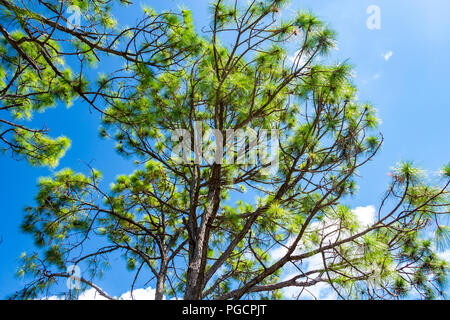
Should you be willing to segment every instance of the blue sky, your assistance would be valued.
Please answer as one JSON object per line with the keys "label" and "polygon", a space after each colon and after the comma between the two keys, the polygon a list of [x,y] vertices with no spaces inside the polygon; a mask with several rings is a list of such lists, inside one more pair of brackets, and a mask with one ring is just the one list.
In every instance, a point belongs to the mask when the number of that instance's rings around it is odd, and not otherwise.
{"label": "blue sky", "polygon": [[[355,81],[360,91],[359,100],[370,102],[376,107],[383,122],[380,129],[385,138],[385,143],[375,159],[360,170],[359,193],[350,201],[354,207],[373,205],[377,206],[388,182],[387,172],[399,161],[410,159],[426,170],[436,171],[450,161],[450,89],[449,85],[450,61],[448,57],[450,50],[450,18],[450,2],[446,0],[338,0],[291,0],[291,8],[310,9],[338,32],[338,49],[329,59],[336,61],[347,59],[355,66],[356,76]],[[133,169],[132,164],[115,154],[112,142],[98,139],[99,117],[94,113],[90,113],[88,107],[79,100],[70,109],[60,106],[35,116],[34,121],[41,124],[45,122],[52,136],[67,135],[72,141],[72,147],[61,161],[59,167],[53,170],[45,168],[33,168],[24,162],[17,162],[7,157],[0,157],[0,172],[2,179],[0,186],[0,236],[3,241],[0,245],[0,299],[21,288],[23,282],[13,277],[18,265],[17,259],[21,252],[34,250],[30,236],[20,234],[19,227],[25,206],[33,203],[37,179],[41,176],[46,176],[65,167],[70,167],[77,171],[85,171],[87,162],[103,172],[105,184],[109,184],[117,174],[130,173]],[[175,8],[182,4],[193,10],[197,28],[201,28],[207,22],[208,0],[165,1],[144,1],[140,2],[158,9]],[[128,290],[127,285],[133,275],[123,270],[121,262],[117,261],[101,283],[102,288],[112,295],[119,295]],[[377,5],[381,10],[381,30],[370,30],[365,26],[369,15],[366,10],[369,5]],[[132,23],[139,14],[140,7],[138,3],[133,7],[117,11],[118,23]],[[389,52],[393,52],[388,59],[384,59]]]}

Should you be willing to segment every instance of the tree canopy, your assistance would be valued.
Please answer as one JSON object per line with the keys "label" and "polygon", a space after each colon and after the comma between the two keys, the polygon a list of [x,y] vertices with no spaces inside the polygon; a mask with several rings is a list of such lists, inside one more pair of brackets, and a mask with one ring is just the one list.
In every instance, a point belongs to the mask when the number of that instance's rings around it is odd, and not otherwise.
{"label": "tree canopy", "polygon": [[[345,201],[357,191],[356,179],[358,169],[370,161],[381,147],[383,136],[376,131],[379,120],[374,107],[358,100],[351,67],[347,63],[327,64],[323,58],[336,45],[335,33],[310,12],[300,12],[288,17],[279,15],[288,1],[274,0],[243,2],[214,1],[210,8],[210,23],[199,32],[188,9],[159,13],[147,8],[138,26],[121,29],[115,25],[106,1],[68,1],[81,7],[90,26],[72,29],[64,26],[64,10],[59,1],[46,1],[32,9],[23,3],[0,0],[5,16],[18,31],[12,31],[2,26],[2,77],[6,86],[2,93],[2,109],[12,111],[15,117],[28,116],[56,103],[80,97],[102,115],[101,137],[116,140],[116,151],[136,164],[134,173],[119,175],[109,190],[101,182],[101,172],[92,168],[81,174],[67,168],[40,181],[35,204],[27,208],[22,229],[34,237],[38,250],[22,255],[23,265],[18,274],[31,277],[30,282],[13,298],[36,298],[51,293],[60,281],[72,277],[67,266],[76,265],[82,269],[82,289],[92,287],[105,297],[113,299],[95,283],[107,269],[109,257],[120,254],[135,277],[130,286],[131,292],[137,283],[151,283],[156,289],[156,299],[169,298],[202,299],[283,298],[283,288],[298,288],[298,292],[323,282],[342,299],[395,299],[413,294],[430,299],[443,294],[448,267],[436,252],[448,246],[449,235],[445,220],[449,211],[450,164],[441,169],[439,181],[432,180],[410,162],[399,163],[372,221],[363,223]],[[278,172],[267,175],[267,164],[259,160],[249,164],[200,161],[177,161],[172,152],[181,141],[172,139],[174,130],[182,129],[191,134],[187,145],[194,146],[198,130],[196,123],[223,133],[221,143],[236,151],[242,141],[226,140],[226,130],[277,130],[279,149]],[[32,163],[53,164],[67,146],[66,138],[50,139],[41,132],[0,120],[15,135],[13,140],[1,139],[18,154],[25,155]],[[94,80],[84,76],[83,67],[100,59],[103,55],[117,58],[122,66]],[[311,258],[319,258],[319,267],[305,269]],[[70,56],[70,65],[79,68],[76,74],[61,60]],[[80,290],[66,292],[68,298],[76,297]],[[282,272],[288,268],[296,270],[286,278]]]}
{"label": "tree canopy", "polygon": [[[120,59],[122,64],[157,66],[161,57],[157,54],[165,47],[165,54],[170,54],[170,47],[177,44],[168,42],[163,36],[171,27],[163,15],[146,15],[133,27],[118,27],[117,22],[111,14],[111,6],[115,3],[126,5],[132,2],[126,0],[52,1],[19,1],[1,0],[0,5],[0,53],[1,57],[0,74],[0,93],[1,103],[0,134],[1,152],[10,154],[17,159],[25,158],[33,165],[41,165],[55,167],[70,145],[70,140],[66,137],[52,138],[48,135],[49,127],[33,128],[26,124],[22,124],[23,120],[31,120],[34,112],[42,112],[47,108],[63,103],[70,107],[77,98],[83,99],[92,108],[101,112],[102,105],[97,102],[102,83],[97,86],[89,85],[88,75],[89,70],[107,57]],[[79,14],[83,21],[82,25],[74,25],[72,14]],[[178,25],[179,30],[183,29],[183,25]],[[115,70],[118,74],[122,70]]]}

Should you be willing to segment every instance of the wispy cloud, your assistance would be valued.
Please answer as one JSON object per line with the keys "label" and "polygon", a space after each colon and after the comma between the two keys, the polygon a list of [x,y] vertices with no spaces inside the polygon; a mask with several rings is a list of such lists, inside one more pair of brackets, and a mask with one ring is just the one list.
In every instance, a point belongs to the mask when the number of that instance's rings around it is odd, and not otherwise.
{"label": "wispy cloud", "polygon": [[108,300],[108,299],[101,295],[93,288],[89,289],[80,294],[78,300]]}
{"label": "wispy cloud", "polygon": [[447,250],[443,252],[439,253],[438,252],[438,256],[442,259],[446,261],[446,262],[450,264],[450,249]]}
{"label": "wispy cloud", "polygon": [[374,206],[372,205],[368,205],[370,206],[362,207],[357,207],[351,211],[355,214],[360,224],[364,227],[371,225],[375,222],[375,214],[376,210]]}
{"label": "wispy cloud", "polygon": [[393,55],[393,51],[390,51],[386,52],[386,53],[382,55],[385,60],[385,61],[389,61],[389,60]]}
{"label": "wispy cloud", "polygon": [[[302,292],[300,299],[334,300],[338,298],[337,294],[327,282],[320,282],[312,286],[306,288],[292,287],[287,287],[282,289],[285,299],[295,299],[299,298],[299,294]],[[372,205],[367,206],[362,206],[352,209],[352,211],[359,223],[361,228],[366,228],[374,223],[376,218],[376,208]],[[317,270],[323,268],[323,257],[319,254],[315,255],[302,261],[300,268],[307,272]],[[284,256],[287,252],[287,247],[290,247],[294,241],[294,237],[287,239],[284,246],[279,246],[273,249],[269,252],[269,256],[275,261]],[[322,222],[316,221],[311,224],[309,230],[322,229],[336,223],[336,221],[325,218]],[[298,275],[298,269],[284,269],[283,272],[282,281],[290,279]],[[340,234],[337,228],[335,232],[329,232],[325,241],[332,243],[336,241]],[[303,252],[305,245],[301,242],[298,247],[295,249],[294,254],[299,254]]]}
{"label": "wispy cloud", "polygon": [[136,289],[133,291],[133,295],[131,295],[131,291],[129,291],[125,293],[120,296],[120,300],[154,300],[155,296],[156,290],[150,287],[149,287],[145,289]]}

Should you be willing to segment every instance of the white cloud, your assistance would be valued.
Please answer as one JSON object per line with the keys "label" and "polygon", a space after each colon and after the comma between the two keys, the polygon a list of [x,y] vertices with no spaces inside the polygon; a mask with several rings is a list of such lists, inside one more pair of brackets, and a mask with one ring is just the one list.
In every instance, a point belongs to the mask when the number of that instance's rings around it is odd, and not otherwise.
{"label": "white cloud", "polygon": [[[356,217],[359,223],[362,227],[366,227],[372,225],[375,221],[375,216],[376,210],[373,205],[362,207],[357,207],[352,210]],[[286,254],[288,249],[292,244],[296,238],[293,236],[288,239],[284,246],[280,245],[273,249],[269,251],[269,256],[271,257],[272,261],[276,261],[281,258]],[[314,222],[308,227],[308,231],[325,229],[329,226],[336,225],[336,222],[326,218],[320,222],[318,221]],[[326,243],[332,243],[336,241],[339,235],[343,236],[339,231],[337,227],[331,227],[327,232]],[[310,263],[309,266],[315,266],[317,261],[321,262],[321,258],[320,256],[317,258],[314,257],[306,261]],[[299,246],[295,249],[294,254],[300,254],[304,248],[304,244],[300,241]]]}
{"label": "white cloud", "polygon": [[294,237],[290,237],[284,247],[280,245],[280,246],[274,249],[273,249],[269,252],[269,256],[275,261],[283,257],[287,252],[289,247],[291,246],[295,239]]}
{"label": "white cloud", "polygon": [[374,75],[373,78],[374,80],[375,78],[375,80],[380,78],[382,76],[378,73]]}
{"label": "white cloud", "polygon": [[[78,300],[108,300],[108,299],[99,294],[94,288],[91,288],[85,291],[80,294]],[[58,296],[54,295],[56,296],[52,296],[44,298],[42,299],[44,300],[65,300],[64,296]]]}
{"label": "white cloud", "polygon": [[119,299],[122,300],[154,300],[155,296],[156,290],[150,287],[149,287],[145,289],[135,289],[133,292],[133,298],[131,295],[131,291],[129,291],[121,295]]}
{"label": "white cloud", "polygon": [[358,207],[352,210],[353,212],[356,216],[360,224],[365,227],[371,225],[375,222],[375,214],[376,208],[372,205],[368,205],[370,206],[362,207]]}
{"label": "white cloud", "polygon": [[[338,297],[336,293],[328,283],[319,283],[313,286],[305,288],[300,298],[301,299],[336,300]],[[375,221],[376,208],[372,205],[361,207],[355,207],[352,211],[363,228],[373,224]],[[306,267],[304,271],[306,272],[323,268],[323,262],[322,257],[319,253],[303,261],[302,265]],[[290,299],[297,299],[302,288],[294,287],[287,287],[282,290],[285,298]],[[285,255],[287,251],[286,247],[280,246],[270,251],[269,256],[275,261]],[[309,230],[318,229],[322,229],[335,224],[335,222],[325,218],[322,222],[317,221],[311,224]],[[298,271],[294,270],[293,272],[284,272],[285,276],[282,277],[282,282],[298,275]],[[338,232],[331,232],[326,239],[328,243],[332,243],[337,240]],[[299,247],[296,250],[296,254],[301,254],[305,247],[300,243]],[[291,246],[294,239],[292,236],[286,243],[287,246]],[[450,253],[447,254],[450,258]],[[334,229],[329,229],[330,231]]]}
{"label": "white cloud", "polygon": [[321,300],[335,300],[337,299],[337,295],[333,290],[330,285],[324,282],[321,282],[313,286],[309,287],[308,286],[306,293],[308,293],[309,297],[305,294],[304,298],[308,298],[316,299]]}
{"label": "white cloud", "polygon": [[57,296],[51,296],[46,298],[40,299],[43,300],[63,300],[63,299]]}
{"label": "white cloud", "polygon": [[299,50],[298,50],[292,55],[287,57],[287,61],[289,61],[293,66],[294,64],[296,65],[300,68],[304,66],[309,60],[312,57],[306,53],[304,53],[300,56],[301,51]]}
{"label": "white cloud", "polygon": [[307,260],[306,262],[308,263],[307,272],[323,268],[323,259],[321,255],[322,254],[317,254]]}
{"label": "white cloud", "polygon": [[443,252],[439,253],[438,252],[438,256],[442,259],[446,261],[450,264],[450,249],[447,250]]}
{"label": "white cloud", "polygon": [[89,289],[80,294],[78,300],[108,300],[108,299],[101,295],[93,288]]}
{"label": "white cloud", "polygon": [[388,51],[388,52],[382,55],[386,62],[387,61],[393,56],[393,51]]}
{"label": "white cloud", "polygon": [[[131,291],[126,292],[119,297],[113,297],[114,299],[125,300],[155,300],[155,294],[156,290],[150,287],[146,288],[147,289],[141,288],[133,290],[133,299],[131,296]],[[98,293],[96,289],[90,288],[80,294],[78,300],[109,300]],[[43,299],[48,300],[64,300],[64,297],[55,296],[51,296]]]}

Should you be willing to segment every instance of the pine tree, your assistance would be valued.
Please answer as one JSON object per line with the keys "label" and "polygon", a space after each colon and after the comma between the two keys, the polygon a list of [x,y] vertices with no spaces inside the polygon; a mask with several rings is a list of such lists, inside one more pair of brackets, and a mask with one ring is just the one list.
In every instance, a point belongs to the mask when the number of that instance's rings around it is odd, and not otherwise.
{"label": "pine tree", "polygon": [[[96,105],[95,88],[89,87],[87,75],[92,67],[108,57],[116,57],[127,63],[154,66],[159,63],[150,57],[167,45],[159,38],[168,29],[160,15],[146,15],[136,26],[119,28],[116,21],[111,14],[111,6],[116,2],[125,5],[131,3],[126,0],[110,0],[106,1],[92,0],[72,0],[63,2],[54,0],[44,1],[22,1],[0,0],[0,151],[4,154],[9,152],[16,159],[26,158],[32,165],[41,165],[55,167],[70,145],[70,140],[66,137],[51,138],[47,127],[37,128],[30,127],[25,121],[31,120],[34,113],[41,112],[60,103],[65,104],[70,107],[78,97],[88,103],[90,107],[101,112],[101,106]],[[80,25],[74,25],[71,16],[75,13],[79,14]],[[99,89],[107,83],[98,83]]]}
{"label": "pine tree", "polygon": [[[345,201],[357,188],[355,178],[358,169],[372,159],[381,146],[384,137],[376,131],[378,121],[374,107],[359,101],[348,64],[325,65],[320,60],[335,46],[335,33],[311,13],[300,12],[288,19],[279,17],[287,1],[269,0],[243,4],[218,0],[211,5],[211,22],[202,35],[196,32],[190,10],[160,14],[146,8],[146,16],[166,26],[164,34],[152,44],[157,48],[150,61],[127,59],[127,73],[113,73],[98,80],[96,107],[102,114],[101,136],[117,141],[116,150],[138,166],[133,173],[119,176],[109,190],[100,186],[101,173],[93,168],[83,174],[66,169],[50,177],[41,179],[35,205],[27,208],[22,229],[33,235],[39,250],[22,256],[24,263],[19,274],[33,278],[14,298],[42,297],[60,281],[71,277],[66,268],[72,264],[81,267],[83,289],[92,287],[105,297],[112,298],[94,283],[107,270],[108,258],[121,255],[137,281],[149,282],[156,288],[156,299],[169,298],[200,299],[282,298],[285,288],[307,288],[320,283],[327,284],[341,299],[397,299],[413,294],[430,299],[443,294],[448,266],[438,255],[437,248],[448,248],[448,228],[444,223],[449,211],[450,164],[443,168],[440,181],[433,182],[409,162],[399,163],[373,221],[363,223]],[[188,145],[194,146],[197,122],[202,122],[204,130],[215,129],[224,134],[227,129],[279,130],[279,172],[271,175],[262,161],[247,165],[176,159],[171,154],[180,141],[172,141],[173,130],[182,129],[189,133]],[[305,263],[310,259],[317,259],[322,263],[306,272]],[[287,279],[282,272],[288,268],[296,270]],[[80,291],[69,291],[66,297],[73,298]]]}

